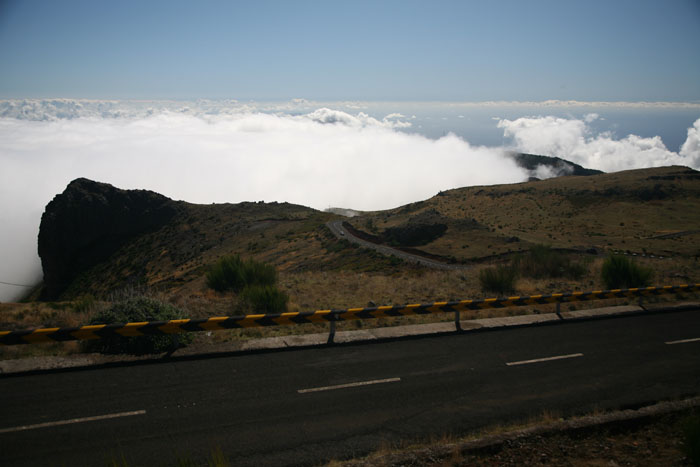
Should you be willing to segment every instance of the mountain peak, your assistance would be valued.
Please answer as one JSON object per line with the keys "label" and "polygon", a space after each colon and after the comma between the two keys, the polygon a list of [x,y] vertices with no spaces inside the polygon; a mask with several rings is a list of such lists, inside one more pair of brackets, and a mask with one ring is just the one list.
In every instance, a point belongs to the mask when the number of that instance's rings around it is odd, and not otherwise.
{"label": "mountain peak", "polygon": [[517,165],[527,170],[530,177],[543,178],[548,178],[567,175],[584,176],[603,174],[604,172],[598,170],[585,168],[570,161],[556,157],[545,156],[522,153],[512,153],[511,157],[515,160]]}

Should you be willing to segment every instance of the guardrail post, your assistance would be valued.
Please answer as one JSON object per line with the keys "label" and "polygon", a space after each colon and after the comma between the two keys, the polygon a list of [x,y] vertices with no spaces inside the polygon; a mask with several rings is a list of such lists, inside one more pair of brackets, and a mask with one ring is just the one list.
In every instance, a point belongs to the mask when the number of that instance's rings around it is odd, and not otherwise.
{"label": "guardrail post", "polygon": [[336,328],[335,315],[332,315],[332,319],[330,322],[330,327],[328,341],[327,339],[327,344],[332,344],[334,341],[335,332]]}
{"label": "guardrail post", "polygon": [[456,310],[455,312],[454,310],[454,316],[456,331],[458,332],[462,331],[460,319],[460,312]]}
{"label": "guardrail post", "polygon": [[559,319],[563,319],[563,318],[561,314],[561,302],[557,302],[556,305],[556,315],[557,315]]}

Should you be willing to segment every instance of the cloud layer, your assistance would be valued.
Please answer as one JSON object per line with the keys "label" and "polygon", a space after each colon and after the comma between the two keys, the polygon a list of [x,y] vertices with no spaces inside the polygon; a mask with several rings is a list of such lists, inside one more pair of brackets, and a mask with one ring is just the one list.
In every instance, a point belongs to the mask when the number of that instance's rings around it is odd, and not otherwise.
{"label": "cloud layer", "polygon": [[[318,208],[341,207],[365,210],[386,209],[429,197],[442,190],[463,186],[521,182],[529,175],[504,155],[511,150],[565,158],[584,166],[608,171],[675,164],[700,168],[700,118],[688,130],[687,139],[678,153],[667,150],[660,137],[616,136],[610,133],[595,133],[591,127],[599,116],[594,113],[579,119],[549,116],[500,119],[497,124],[510,144],[502,147],[476,146],[453,134],[434,139],[406,131],[414,120],[394,111],[370,117],[362,104],[347,102],[324,106],[301,100],[285,103],[254,104],[231,101],[144,101],[133,102],[56,99],[0,101],[0,225],[0,281],[33,284],[41,279],[40,263],[35,250],[40,217],[46,204],[74,178],[85,177],[122,187],[151,189],[170,197],[196,203],[255,201],[286,201]],[[0,300],[16,299],[24,290],[0,284]],[[536,173],[542,178],[556,174],[542,166]]]}
{"label": "cloud layer", "polygon": [[[62,118],[0,118],[0,152],[3,168],[0,178],[0,203],[4,228],[0,232],[0,242],[3,246],[0,270],[0,282],[34,282],[41,275],[36,255],[36,237],[41,212],[46,204],[74,178],[85,177],[122,187],[151,189],[173,198],[197,203],[236,202],[247,200],[286,201],[322,209],[335,206],[366,210],[386,209],[429,197],[441,190],[469,185],[520,182],[526,175],[498,148],[475,147],[451,134],[437,140],[395,130],[408,124],[395,117],[380,119],[323,108],[303,115],[272,114],[246,111],[214,116],[203,112],[146,111],[130,118],[89,114]],[[36,107],[30,107],[34,116],[42,114]]]}

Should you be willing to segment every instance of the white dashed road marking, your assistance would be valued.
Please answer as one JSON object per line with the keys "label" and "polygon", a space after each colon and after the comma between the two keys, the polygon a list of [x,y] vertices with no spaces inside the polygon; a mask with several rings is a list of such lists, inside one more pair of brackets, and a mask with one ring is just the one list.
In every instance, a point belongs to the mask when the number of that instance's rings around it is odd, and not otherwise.
{"label": "white dashed road marking", "polygon": [[689,338],[691,339],[687,339],[672,341],[665,342],[665,344],[670,345],[687,343],[696,342],[700,341],[700,338]]}
{"label": "white dashed road marking", "polygon": [[95,421],[132,416],[139,415],[143,415],[147,412],[144,410],[126,412],[102,415],[89,417],[79,418],[42,423],[30,425],[26,425],[8,428],[0,429],[0,434],[43,428]]}
{"label": "white dashed road marking", "polygon": [[390,378],[386,379],[358,382],[350,383],[338,385],[305,389],[298,390],[299,394],[307,393],[324,391],[340,389],[363,386],[386,383],[397,382],[402,380],[399,378]]}
{"label": "white dashed road marking", "polygon": [[536,359],[519,361],[511,362],[506,363],[507,366],[512,366],[528,364],[557,360],[574,358],[578,357],[582,357],[584,355],[581,353],[576,353],[574,354],[562,355]]}

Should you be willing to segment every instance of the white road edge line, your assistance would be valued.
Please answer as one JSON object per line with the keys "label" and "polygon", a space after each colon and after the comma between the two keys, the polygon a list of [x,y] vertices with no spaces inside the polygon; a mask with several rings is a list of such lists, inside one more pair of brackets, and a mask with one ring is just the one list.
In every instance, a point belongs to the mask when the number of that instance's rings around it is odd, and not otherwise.
{"label": "white road edge line", "polygon": [[700,338],[689,338],[691,339],[687,339],[672,341],[665,342],[665,344],[670,345],[678,344],[695,342],[700,341]]}
{"label": "white road edge line", "polygon": [[543,358],[528,360],[511,362],[507,362],[506,365],[509,366],[521,365],[535,363],[572,358],[582,357],[584,353],[576,353],[572,354],[556,356]]}
{"label": "white road edge line", "polygon": [[378,384],[397,382],[401,381],[401,378],[392,378],[359,382],[350,383],[338,385],[322,387],[303,389],[299,389],[298,393],[302,394],[316,392],[332,390],[340,389],[363,386]]}
{"label": "white road edge line", "polygon": [[8,428],[0,429],[0,434],[22,431],[42,428],[51,427],[102,420],[146,414],[146,410],[139,410],[135,411],[101,415],[97,416],[78,418],[36,424],[30,425],[26,425]]}

